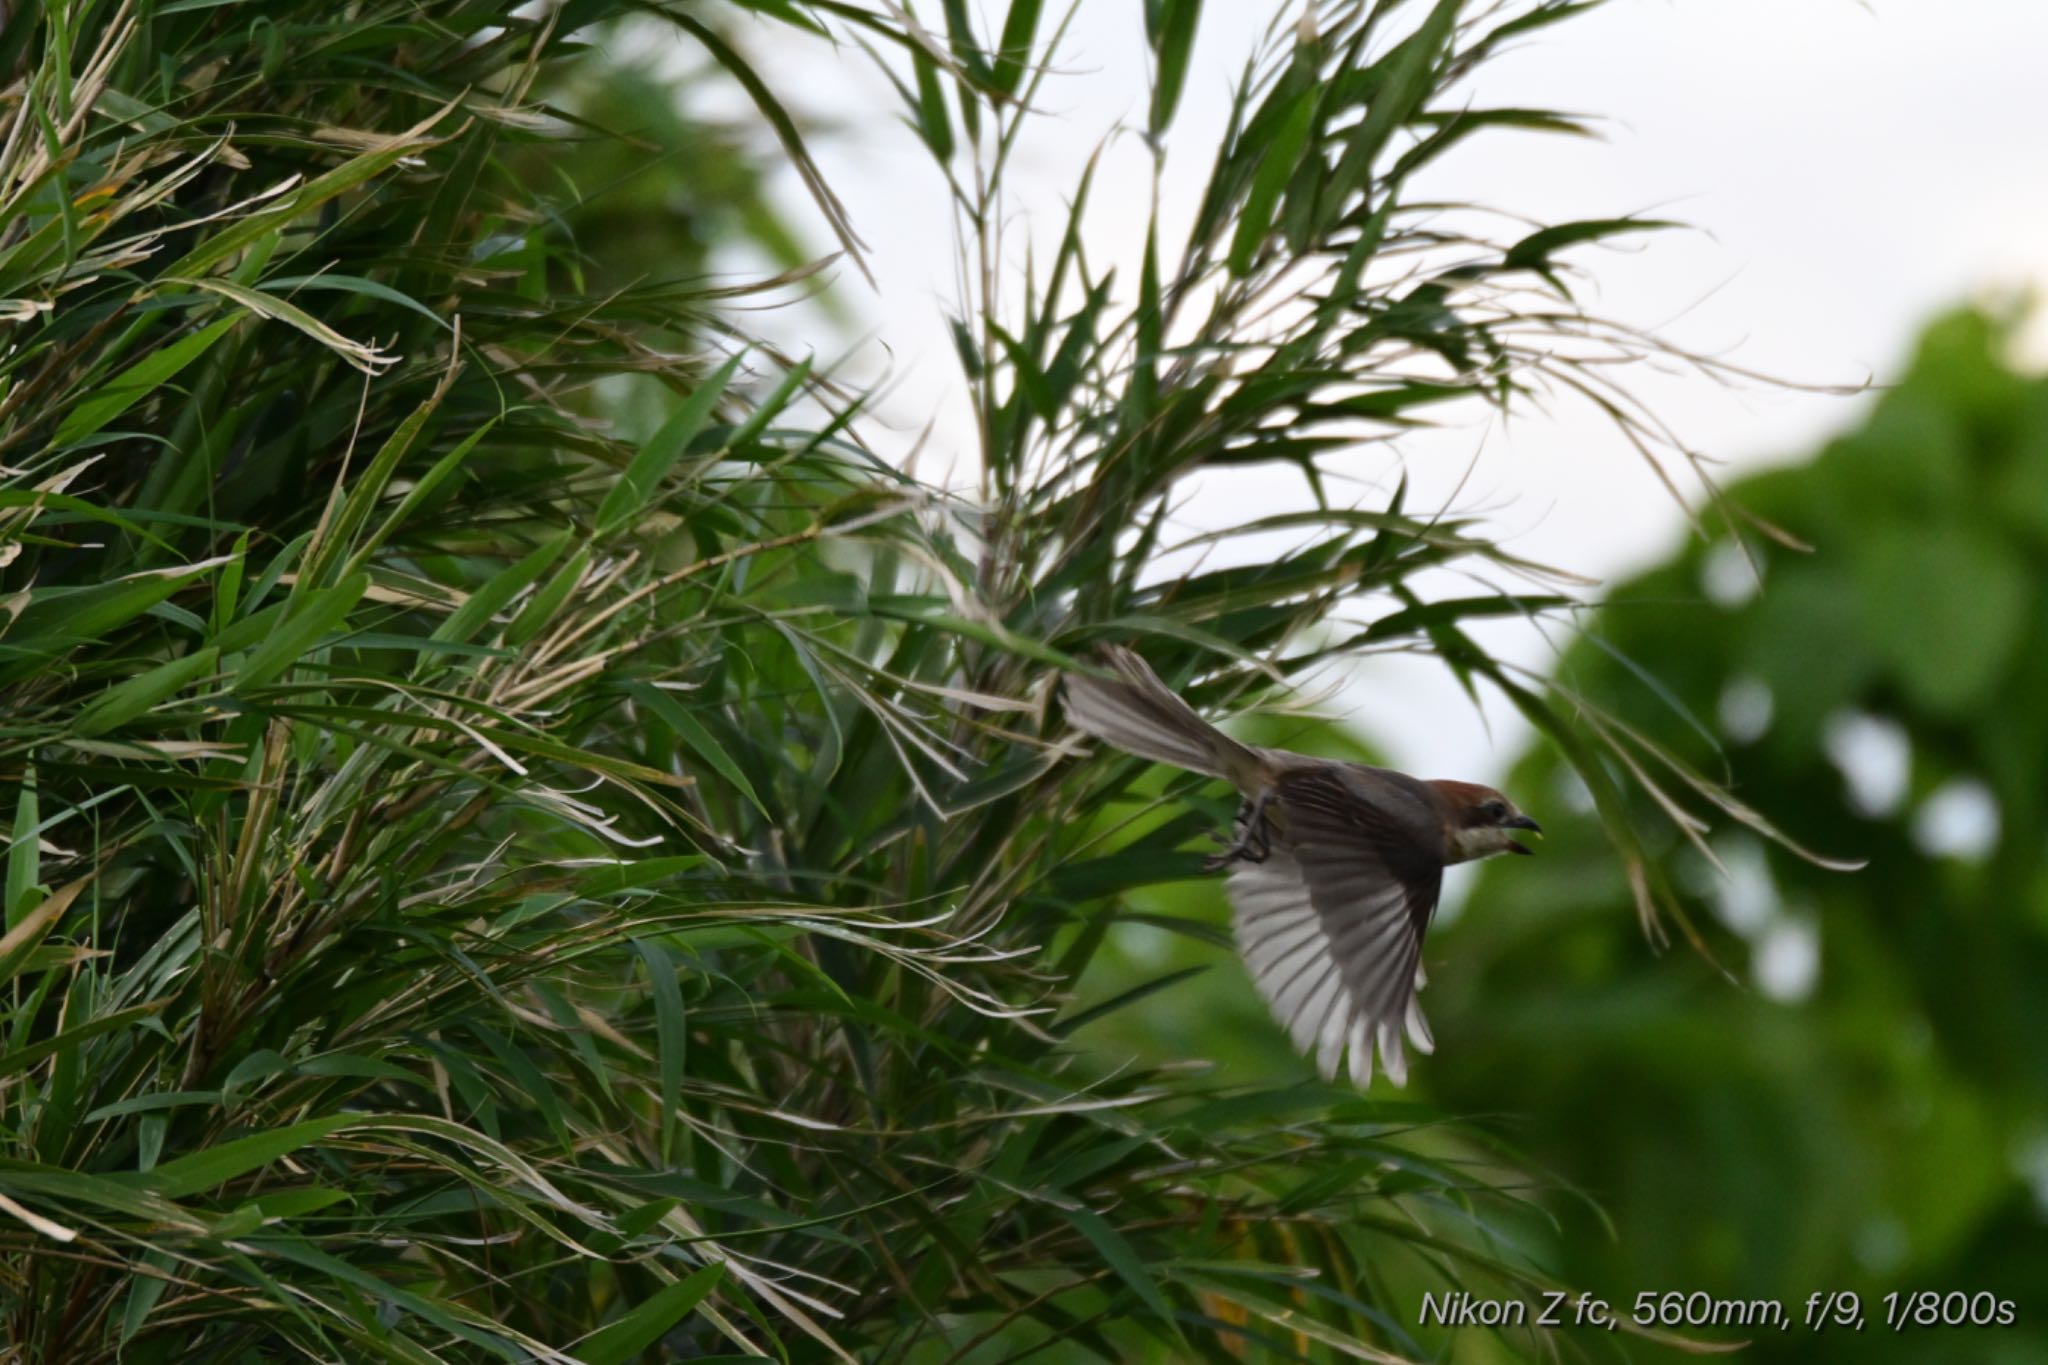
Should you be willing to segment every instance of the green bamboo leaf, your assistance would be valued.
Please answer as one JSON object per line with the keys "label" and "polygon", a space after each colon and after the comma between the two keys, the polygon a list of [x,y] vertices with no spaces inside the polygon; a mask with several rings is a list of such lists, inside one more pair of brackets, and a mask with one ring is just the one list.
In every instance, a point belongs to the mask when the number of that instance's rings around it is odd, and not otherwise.
{"label": "green bamboo leaf", "polygon": [[280,601],[243,616],[215,633],[212,644],[224,658],[251,648],[270,636],[291,607],[290,601]]}
{"label": "green bamboo leaf", "polygon": [[725,438],[724,444],[730,448],[740,449],[750,444],[800,391],[810,374],[813,361],[807,356],[790,369],[777,386],[734,431]]}
{"label": "green bamboo leaf", "polygon": [[602,864],[579,871],[572,882],[577,894],[592,899],[613,898],[626,891],[644,889],[666,883],[687,872],[703,866],[710,860],[703,854],[687,854]]}
{"label": "green bamboo leaf", "polygon": [[227,555],[214,590],[212,606],[207,625],[210,635],[218,636],[235,618],[247,564],[247,552],[251,533],[245,529],[237,536],[231,552]]}
{"label": "green bamboo leaf", "polygon": [[1485,35],[1473,48],[1475,56],[1482,55],[1500,46],[1510,39],[1553,25],[1604,4],[1607,0],[1570,0],[1566,2],[1548,0],[1545,4],[1500,24]]}
{"label": "green bamboo leaf", "polygon": [[1670,229],[1681,225],[1667,220],[1624,218],[1573,222],[1545,228],[1529,234],[1518,241],[1503,255],[1503,267],[1511,269],[1549,270],[1551,256],[1567,247],[1627,233]]}
{"label": "green bamboo leaf", "polygon": [[113,1177],[124,1184],[173,1200],[208,1192],[337,1133],[358,1119],[353,1115],[331,1115],[221,1143],[162,1164],[146,1174],[130,1174]]}
{"label": "green bamboo leaf", "polygon": [[343,577],[360,570],[373,552],[382,545],[400,528],[406,526],[422,506],[431,498],[459,471],[483,440],[496,429],[498,418],[486,421],[462,440],[414,482],[390,513],[356,550],[341,571]]}
{"label": "green bamboo leaf", "polygon": [[744,358],[744,353],[736,354],[703,382],[642,447],[601,502],[595,521],[596,534],[602,538],[618,532],[630,518],[638,518],[655,498],[661,484],[709,418]]}
{"label": "green bamboo leaf", "polygon": [[147,134],[160,135],[174,132],[178,126],[176,121],[160,109],[110,86],[101,91],[94,105],[94,112],[128,123]]}
{"label": "green bamboo leaf", "polygon": [[951,160],[955,147],[954,137],[936,62],[920,49],[912,53],[916,88],[915,109],[919,132],[937,159],[942,163]]}
{"label": "green bamboo leaf", "polygon": [[193,579],[228,562],[224,557],[165,569],[147,571],[88,587],[33,590],[27,607],[0,642],[0,651],[14,656],[17,664],[0,672],[20,676],[22,660],[42,661],[37,656],[57,656],[102,638],[155,608]]}
{"label": "green bamboo leaf", "polygon": [[707,728],[665,691],[645,684],[626,684],[622,690],[644,706],[672,730],[682,742],[740,793],[765,819],[773,819],[744,772]]}
{"label": "green bamboo leaf", "polygon": [[464,643],[551,567],[571,542],[571,533],[563,532],[495,575],[479,587],[436,628],[431,638],[437,643]]}
{"label": "green bamboo leaf", "polygon": [[318,589],[305,596],[298,608],[232,670],[231,691],[240,692],[266,685],[294,666],[338,628],[369,587],[369,575],[360,572],[330,588]]}
{"label": "green bamboo leaf", "polygon": [[183,657],[169,661],[112,687],[88,704],[71,725],[72,732],[85,737],[98,736],[120,727],[146,713],[160,702],[182,690],[189,684],[213,673],[219,660],[218,648],[207,646]]}
{"label": "green bamboo leaf", "polygon": [[[24,907],[17,913],[9,913],[6,933],[0,937],[0,984],[10,980],[26,965],[32,965],[44,939],[76,898],[92,880],[90,876],[74,879],[44,896],[33,881],[18,897],[10,892],[8,905]],[[11,858],[8,881],[11,888],[15,880]],[[33,792],[32,780],[24,792]]]}
{"label": "green bamboo leaf", "polygon": [[[248,593],[248,606],[252,611],[266,601],[288,573],[296,566],[314,537],[314,530],[308,529],[298,535],[272,555]],[[228,652],[227,646],[223,644],[223,653]]]}
{"label": "green bamboo leaf", "polygon": [[74,520],[90,521],[114,528],[125,535],[148,541],[159,548],[174,552],[172,545],[142,524],[150,518],[147,511],[130,518],[83,499],[41,488],[0,488],[0,508],[30,508],[35,524],[46,529],[69,525]]}
{"label": "green bamboo leaf", "polygon": [[580,1345],[575,1354],[587,1365],[624,1365],[640,1356],[703,1301],[722,1280],[726,1266],[720,1261],[703,1266],[684,1279],[664,1286],[618,1321],[610,1324]]}
{"label": "green bamboo leaf", "polygon": [[1148,223],[1144,256],[1141,267],[1138,310],[1135,319],[1137,352],[1126,397],[1129,414],[1127,425],[1133,430],[1142,430],[1151,419],[1159,400],[1159,367],[1163,343],[1163,298],[1161,290],[1158,227],[1156,218]]}
{"label": "green bamboo leaf", "polygon": [[1205,974],[1210,970],[1210,964],[1197,964],[1162,976],[1149,978],[1100,1003],[1059,1019],[1052,1027],[1061,1037],[1066,1037],[1094,1022],[1138,1003],[1183,982]]}
{"label": "green bamboo leaf", "polygon": [[533,1101],[564,1151],[573,1147],[573,1138],[565,1121],[560,1101],[546,1077],[520,1047],[483,1023],[472,1020],[468,1028],[497,1058],[522,1096]]}
{"label": "green bamboo leaf", "polygon": [[170,1252],[162,1249],[151,1249],[141,1256],[142,1265],[154,1273],[139,1273],[131,1276],[132,1283],[124,1303],[119,1341],[124,1348],[140,1332],[149,1315],[173,1280],[176,1261]]}
{"label": "green bamboo leaf", "polygon": [[678,1206],[680,1201],[674,1198],[664,1198],[650,1201],[619,1216],[616,1221],[620,1234],[627,1239],[642,1236],[650,1231]]}
{"label": "green bamboo leaf", "polygon": [[[338,508],[323,520],[319,540],[303,571],[304,581],[312,585],[325,585],[336,558],[350,547],[373,512],[397,468],[439,406],[442,391],[437,389],[396,427],[365,469],[349,478]],[[360,563],[362,556],[352,554],[350,563]]]}
{"label": "green bamboo leaf", "polygon": [[339,166],[280,195],[268,207],[256,210],[224,230],[205,238],[164,272],[167,276],[196,277],[214,265],[242,252],[314,208],[369,181],[406,157],[415,156],[433,140],[427,135],[461,102],[455,98],[409,129],[390,138],[384,145],[350,159]]}
{"label": "green bamboo leaf", "polygon": [[370,1300],[390,1302],[455,1337],[510,1361],[521,1359],[498,1331],[484,1329],[462,1319],[451,1307],[397,1283],[380,1278],[302,1240],[267,1235],[242,1239],[250,1246],[266,1254],[292,1261],[353,1287]]}
{"label": "green bamboo leaf", "polygon": [[975,33],[966,0],[941,0],[941,7],[945,20],[950,47],[955,57],[977,86],[987,87],[993,78],[985,59],[985,53]]}
{"label": "green bamboo leaf", "polygon": [[152,1018],[168,1001],[157,1000],[102,1015],[37,1042],[14,1048],[0,1059],[0,1077],[11,1076],[69,1047]]}
{"label": "green bamboo leaf", "polygon": [[1062,1209],[1063,1215],[1094,1247],[1105,1263],[1133,1292],[1173,1339],[1178,1340],[1180,1335],[1173,1311],[1149,1268],[1120,1233],[1099,1215],[1086,1207]]}
{"label": "green bamboo leaf", "polygon": [[1313,85],[1298,95],[1278,136],[1271,143],[1257,148],[1259,158],[1252,188],[1241,211],[1228,258],[1229,270],[1240,278],[1248,274],[1260,246],[1265,243],[1281,193],[1299,165],[1310,134],[1315,125],[1320,91]]}
{"label": "green bamboo leaf", "polygon": [[549,625],[575,590],[584,582],[593,556],[590,545],[579,547],[546,584],[534,593],[504,632],[504,643],[516,647],[525,645]]}
{"label": "green bamboo leaf", "polygon": [[968,619],[931,605],[907,599],[876,598],[870,602],[874,615],[927,624],[1062,669],[1087,668],[1086,664],[1059,650],[1023,636],[1002,626]]}
{"label": "green bamboo leaf", "polygon": [[326,1077],[340,1077],[393,1081],[417,1087],[428,1087],[428,1082],[420,1075],[404,1067],[382,1059],[345,1053],[327,1053],[298,1063],[292,1068],[299,1074]]}
{"label": "green bamboo leaf", "polygon": [[73,407],[58,424],[55,440],[60,445],[76,443],[97,432],[182,372],[241,320],[239,315],[230,315],[154,351],[93,391],[92,395]]}
{"label": "green bamboo leaf", "polygon": [[399,357],[386,353],[371,345],[354,341],[292,303],[231,280],[222,278],[181,278],[172,276],[165,281],[218,294],[238,304],[247,311],[294,327],[363,373],[373,375],[396,363]]}
{"label": "green bamboo leaf", "polygon": [[1042,0],[1012,0],[1005,20],[992,77],[993,87],[1007,95],[1015,93],[1026,69],[1034,46],[1042,9]]}
{"label": "green bamboo leaf", "polygon": [[263,1221],[298,1217],[327,1208],[339,1203],[352,1202],[355,1197],[346,1191],[327,1187],[311,1186],[266,1193],[246,1206],[255,1211]]}
{"label": "green bamboo leaf", "polygon": [[84,1122],[92,1123],[133,1114],[194,1105],[218,1106],[224,1102],[224,1092],[217,1090],[160,1092],[136,1096],[103,1105],[85,1115]]}
{"label": "green bamboo leaf", "polygon": [[290,1070],[292,1065],[283,1054],[273,1048],[260,1048],[242,1057],[230,1071],[222,1083],[223,1094],[235,1098],[254,1083]]}
{"label": "green bamboo leaf", "polygon": [[[744,88],[758,112],[766,119],[846,254],[872,282],[863,254],[864,249],[842,204],[829,186],[804,141],[798,124],[757,71],[712,28],[685,11],[664,8],[660,14],[692,35],[707,53]],[[980,77],[986,79],[986,67],[981,66]]]}
{"label": "green bamboo leaf", "polygon": [[288,292],[317,291],[339,291],[379,300],[410,310],[431,321],[444,330],[453,330],[448,322],[422,303],[398,290],[374,280],[335,273],[268,278],[262,281],[259,288],[272,295]]}
{"label": "green bamboo leaf", "polygon": [[1200,0],[1160,0],[1160,17],[1154,42],[1155,67],[1149,122],[1150,134],[1158,138],[1172,122],[1183,92],[1200,16]]}
{"label": "green bamboo leaf", "polygon": [[104,1177],[45,1167],[26,1166],[16,1169],[0,1169],[0,1192],[30,1196],[30,1202],[75,1206],[83,1205],[141,1219],[185,1236],[202,1235],[209,1229],[206,1219],[167,1200],[125,1185],[120,1177]]}
{"label": "green bamboo leaf", "polygon": [[1374,620],[1367,629],[1346,640],[1346,646],[1380,642],[1425,632],[1437,626],[1467,619],[1500,616],[1534,616],[1541,613],[1579,605],[1576,599],[1554,594],[1537,594],[1494,597],[1447,598],[1401,609]]}
{"label": "green bamboo leaf", "polygon": [[373,631],[351,632],[348,645],[355,650],[389,649],[424,655],[450,656],[471,659],[512,659],[517,657],[516,651],[500,647]]}
{"label": "green bamboo leaf", "polygon": [[19,928],[34,907],[31,902],[41,882],[39,840],[41,822],[36,770],[32,764],[25,765],[17,795],[16,808],[7,857],[4,911],[7,931],[11,934]]}
{"label": "green bamboo leaf", "polygon": [[632,942],[647,971],[656,1014],[656,1038],[662,1105],[658,1147],[664,1164],[673,1160],[674,1142],[686,1065],[687,1029],[676,966],[660,943],[643,937]]}
{"label": "green bamboo leaf", "polygon": [[1421,106],[1433,89],[1430,76],[1454,32],[1464,0],[1439,0],[1415,31],[1382,60],[1382,69],[1369,74],[1377,76],[1377,86],[1364,116],[1349,136],[1345,151],[1329,181],[1327,193],[1331,202],[1343,205],[1367,186],[1376,158],[1396,131],[1422,111]]}
{"label": "green bamboo leaf", "polygon": [[[1413,422],[1404,415],[1408,408],[1475,396],[1474,386],[1465,384],[1445,384],[1412,381],[1347,397],[1333,404],[1312,411],[1334,411],[1350,416],[1371,418],[1384,421]],[[1445,316],[1455,321],[1454,316],[1446,312]]]}

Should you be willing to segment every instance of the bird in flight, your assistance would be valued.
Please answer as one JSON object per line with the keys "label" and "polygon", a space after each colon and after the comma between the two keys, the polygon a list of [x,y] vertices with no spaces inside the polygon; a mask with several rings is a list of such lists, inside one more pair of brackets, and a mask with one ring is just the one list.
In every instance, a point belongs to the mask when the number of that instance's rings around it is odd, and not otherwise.
{"label": "bird in flight", "polygon": [[1415,997],[1424,980],[1419,951],[1448,865],[1503,853],[1530,854],[1514,834],[1541,828],[1498,791],[1476,783],[1415,778],[1393,770],[1241,744],[1201,718],[1131,649],[1109,645],[1101,654],[1108,678],[1069,672],[1065,677],[1066,712],[1074,727],[1129,754],[1232,782],[1243,798],[1234,825],[1234,842],[1205,864],[1211,871],[1228,867],[1237,943],[1259,992],[1300,1049],[1333,1079],[1348,1052],[1350,1077],[1362,1088],[1370,1083],[1376,1050],[1385,1073],[1397,1086],[1406,1084],[1404,1038],[1423,1054],[1433,1051],[1433,1040]]}

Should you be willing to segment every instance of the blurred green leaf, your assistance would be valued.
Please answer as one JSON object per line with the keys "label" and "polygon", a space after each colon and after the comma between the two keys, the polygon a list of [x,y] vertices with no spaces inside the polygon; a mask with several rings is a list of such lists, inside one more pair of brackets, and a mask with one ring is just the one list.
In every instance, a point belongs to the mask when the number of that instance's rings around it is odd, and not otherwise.
{"label": "blurred green leaf", "polygon": [[1200,16],[1201,0],[1158,0],[1158,23],[1148,26],[1156,61],[1149,119],[1150,133],[1156,138],[1173,122],[1184,89]]}
{"label": "blurred green leaf", "polygon": [[1967,525],[1873,526],[1854,545],[1863,628],[1915,703],[1938,714],[1961,717],[1983,706],[1993,685],[2003,676],[2040,604],[2034,578],[2024,560]]}

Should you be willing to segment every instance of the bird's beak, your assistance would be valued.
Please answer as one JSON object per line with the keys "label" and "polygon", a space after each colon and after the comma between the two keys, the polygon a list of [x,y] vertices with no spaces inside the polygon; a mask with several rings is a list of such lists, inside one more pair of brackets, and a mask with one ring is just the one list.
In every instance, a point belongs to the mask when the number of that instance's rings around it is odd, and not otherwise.
{"label": "bird's beak", "polygon": [[[1502,822],[1502,828],[1524,829],[1541,837],[1543,831],[1537,821],[1525,815],[1518,814]],[[1508,845],[1509,850],[1519,855],[1532,855],[1533,850],[1514,840],[1510,840]]]}

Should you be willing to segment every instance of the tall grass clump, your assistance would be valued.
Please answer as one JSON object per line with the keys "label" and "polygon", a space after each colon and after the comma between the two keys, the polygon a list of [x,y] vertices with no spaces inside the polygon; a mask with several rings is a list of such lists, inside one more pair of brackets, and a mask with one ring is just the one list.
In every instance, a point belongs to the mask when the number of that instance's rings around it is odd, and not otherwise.
{"label": "tall grass clump", "polygon": [[[1489,126],[1576,130],[1554,114],[1472,107],[1461,82],[1488,54],[1585,4],[1324,3],[1251,64],[1189,240],[1152,239],[1129,287],[1090,272],[1076,227],[1009,316],[1000,245],[1003,170],[1047,73],[1058,22],[1015,0],[993,34],[887,3],[55,0],[11,14],[0,47],[0,818],[8,822],[0,1008],[0,1309],[19,1360],[869,1360],[1383,1358],[1416,1352],[1403,1302],[1414,1285],[1537,1289],[1509,1159],[1451,1160],[1413,1134],[1434,1116],[1320,1086],[1218,1091],[1194,1071],[1079,1066],[1065,999],[1134,886],[1191,875],[1224,806],[1204,793],[1158,818],[1155,780],[1065,742],[1048,679],[1100,640],[1136,638],[1200,702],[1241,701],[1346,650],[1412,644],[1508,694],[1566,747],[1602,804],[1621,777],[1649,781],[1661,751],[1501,668],[1463,630],[1467,618],[1563,606],[1557,590],[1431,601],[1415,576],[1461,561],[1529,571],[1468,523],[1310,497],[1283,525],[1298,549],[1159,582],[1171,495],[1208,469],[1279,462],[1319,489],[1357,441],[1395,434],[1427,404],[1573,388],[1652,439],[1611,364],[1651,345],[1572,306],[1557,255],[1641,222],[1564,223],[1496,242],[1408,199],[1409,176]],[[858,242],[747,39],[864,45],[891,71],[951,187],[973,267],[956,331],[982,434],[978,498],[927,489],[863,455],[861,404],[750,339],[656,188],[752,196],[747,144],[793,162],[846,250]],[[609,21],[653,17],[752,98],[762,137],[700,140],[608,51]],[[1154,135],[1175,117],[1200,6],[1150,0]],[[744,222],[786,256],[789,239],[751,196]],[[1352,635],[1325,628],[1347,606],[1371,612]],[[1686,790],[1754,818],[1688,773]]]}

